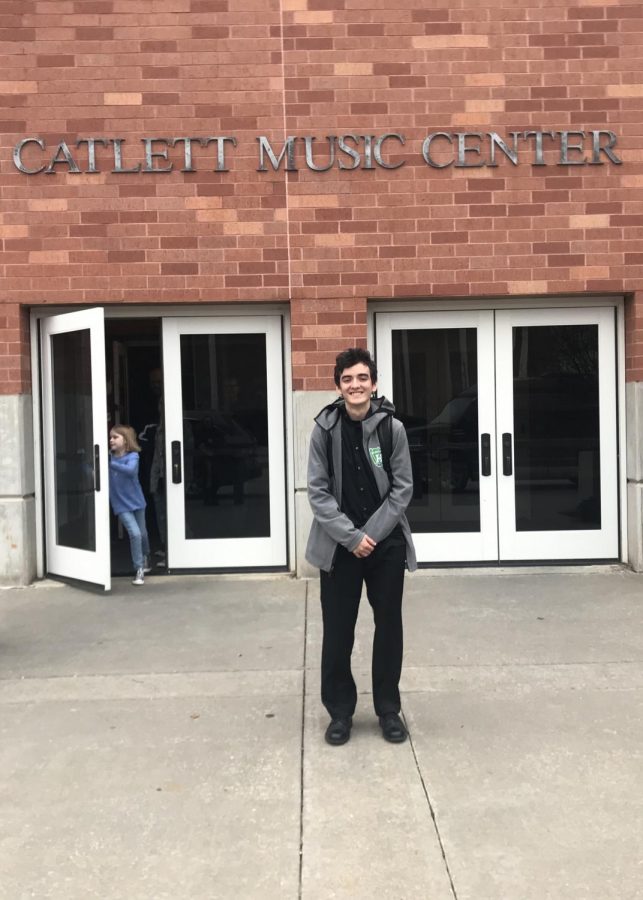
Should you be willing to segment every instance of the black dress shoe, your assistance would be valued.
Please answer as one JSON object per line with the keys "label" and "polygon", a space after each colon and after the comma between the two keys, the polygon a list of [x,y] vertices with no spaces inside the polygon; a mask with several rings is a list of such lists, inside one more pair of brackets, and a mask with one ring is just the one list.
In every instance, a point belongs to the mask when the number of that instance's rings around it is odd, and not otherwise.
{"label": "black dress shoe", "polygon": [[350,735],[352,724],[352,717],[346,718],[338,718],[332,719],[326,730],[325,735],[326,742],[334,746],[345,744],[350,739]]}
{"label": "black dress shoe", "polygon": [[379,717],[379,723],[382,730],[383,736],[387,741],[394,743],[402,743],[407,739],[408,733],[406,728],[399,715],[391,712]]}

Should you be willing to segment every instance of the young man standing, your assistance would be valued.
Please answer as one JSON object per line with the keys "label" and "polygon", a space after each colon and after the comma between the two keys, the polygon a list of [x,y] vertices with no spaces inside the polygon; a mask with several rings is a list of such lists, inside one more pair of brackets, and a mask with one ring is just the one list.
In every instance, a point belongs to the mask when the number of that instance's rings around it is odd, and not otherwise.
{"label": "young man standing", "polygon": [[415,552],[405,512],[413,492],[411,461],[404,426],[393,417],[394,407],[385,398],[373,399],[378,373],[369,352],[361,348],[350,348],[337,355],[334,378],[340,398],[319,413],[311,436],[308,469],[308,494],[314,517],[306,552],[307,561],[320,569],[323,630],[321,673],[321,699],[331,718],[324,737],[329,744],[340,745],[348,742],[358,694],[351,670],[351,655],[362,586],[365,581],[375,624],[372,664],[373,702],[385,740],[397,743],[405,741],[408,734],[400,714],[399,682],[403,655],[402,600],[405,563],[410,571],[416,568]]}

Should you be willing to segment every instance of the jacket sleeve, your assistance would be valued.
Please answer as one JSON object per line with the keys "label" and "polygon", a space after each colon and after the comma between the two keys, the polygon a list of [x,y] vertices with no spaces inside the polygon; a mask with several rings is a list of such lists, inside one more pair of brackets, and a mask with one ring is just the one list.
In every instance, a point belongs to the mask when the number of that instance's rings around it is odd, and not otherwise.
{"label": "jacket sleeve", "polygon": [[109,467],[114,470],[133,478],[137,477],[139,465],[139,458],[138,453],[134,452],[121,457],[109,456]]}
{"label": "jacket sleeve", "polygon": [[315,520],[333,540],[352,551],[358,546],[365,534],[354,526],[350,519],[340,510],[338,503],[332,492],[328,464],[325,436],[321,428],[315,424],[310,441],[308,467],[308,496]]}
{"label": "jacket sleeve", "polygon": [[393,419],[394,434],[393,447],[390,461],[392,478],[391,490],[384,499],[382,503],[365,524],[364,530],[367,535],[377,542],[387,537],[399,522],[406,510],[412,498],[413,492],[413,479],[410,455],[406,433],[400,421]]}

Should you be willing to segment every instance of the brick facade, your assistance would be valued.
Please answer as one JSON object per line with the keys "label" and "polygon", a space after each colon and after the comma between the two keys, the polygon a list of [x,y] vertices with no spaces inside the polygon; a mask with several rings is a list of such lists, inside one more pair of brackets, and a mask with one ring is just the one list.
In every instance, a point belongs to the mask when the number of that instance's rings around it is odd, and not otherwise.
{"label": "brick facade", "polygon": [[[2,273],[0,300],[1,394],[30,391],[27,307],[44,304],[291,302],[293,388],[311,390],[329,387],[328,368],[339,345],[366,341],[366,303],[369,298],[497,297],[597,293],[628,293],[626,370],[629,381],[643,381],[643,300],[639,288],[643,271],[643,133],[642,3],[493,0],[397,0],[55,0],[1,0],[0,5],[2,152],[0,158]],[[532,166],[534,147],[523,141],[518,166],[498,152],[496,166],[431,168],[422,157],[422,143],[429,133],[536,131],[616,132],[619,166],[602,153],[599,165],[573,165],[582,153],[569,150],[570,164],[560,165],[560,140],[544,139],[544,166]],[[154,144],[154,167],[173,165],[172,172],[113,173],[113,146],[95,145],[97,173],[89,173],[87,138],[123,138],[122,169],[144,160],[141,137],[236,136],[238,146],[226,148],[228,171],[215,171],[216,145],[193,146],[197,171],[185,173],[184,145]],[[404,134],[405,146],[391,138],[382,150],[384,160],[401,168],[338,168],[316,173],[305,165],[302,137],[314,134],[313,164],[322,167],[329,157],[326,135],[380,135]],[[25,137],[39,137],[47,146],[26,145],[23,158],[28,168],[48,164],[59,142],[65,139],[82,172],[72,175],[68,162],[55,163],[52,174],[21,174],[12,163],[12,148]],[[258,171],[258,135],[266,135],[278,152],[287,134],[297,137],[297,171]],[[447,161],[453,147],[442,137],[435,140],[435,160]]]}

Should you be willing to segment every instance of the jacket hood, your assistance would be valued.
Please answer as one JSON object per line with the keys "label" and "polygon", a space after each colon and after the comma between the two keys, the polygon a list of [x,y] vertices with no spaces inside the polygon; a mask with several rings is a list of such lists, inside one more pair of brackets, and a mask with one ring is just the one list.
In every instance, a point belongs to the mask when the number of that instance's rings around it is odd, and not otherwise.
{"label": "jacket hood", "polygon": [[[344,399],[340,397],[330,404],[324,407],[314,419],[315,423],[319,425],[324,431],[330,431],[335,427],[345,409],[345,403]],[[392,416],[395,412],[395,408],[391,401],[382,396],[371,400],[371,407],[370,411],[365,418],[365,420],[377,416],[377,423],[387,416]]]}

